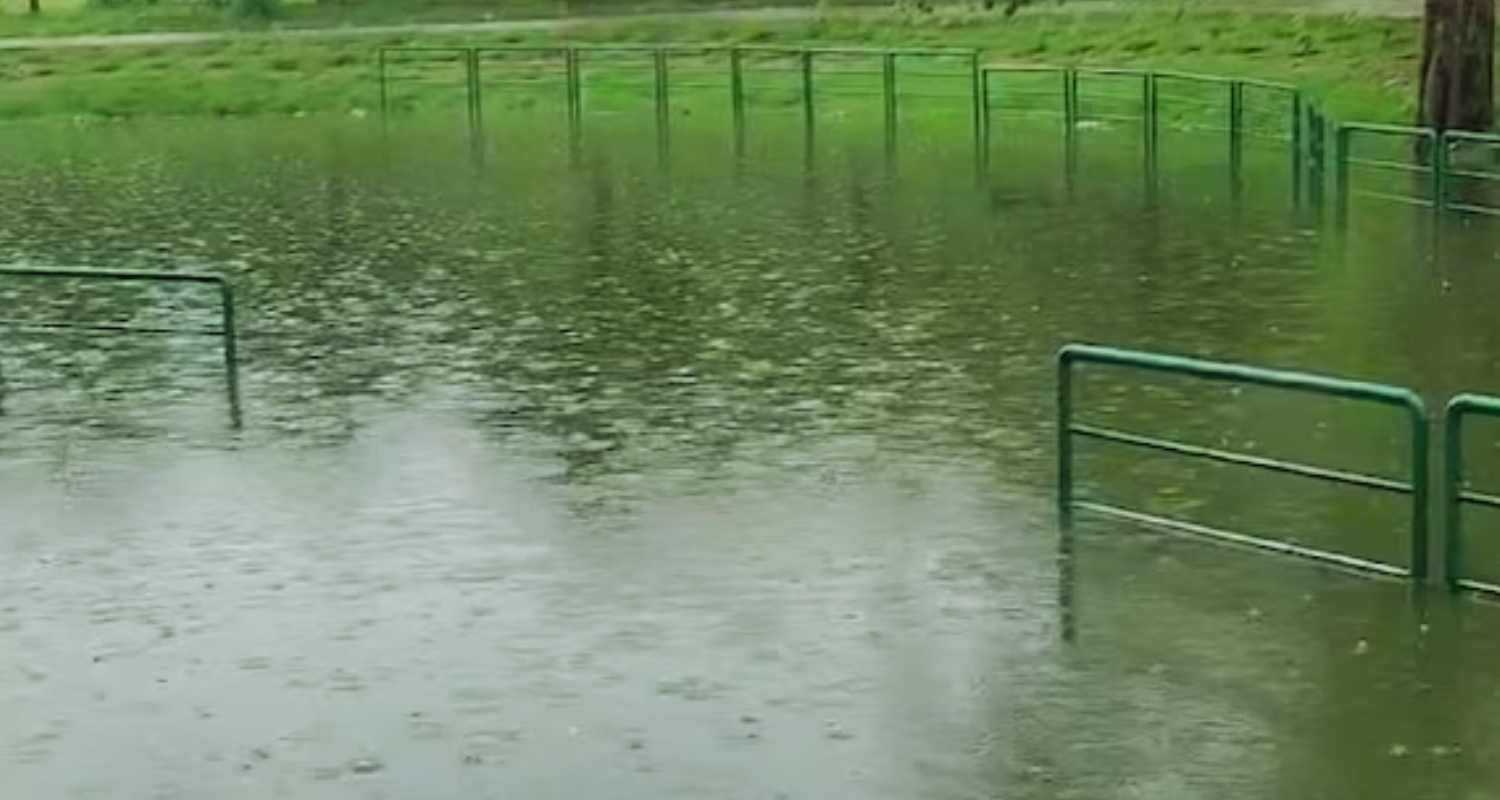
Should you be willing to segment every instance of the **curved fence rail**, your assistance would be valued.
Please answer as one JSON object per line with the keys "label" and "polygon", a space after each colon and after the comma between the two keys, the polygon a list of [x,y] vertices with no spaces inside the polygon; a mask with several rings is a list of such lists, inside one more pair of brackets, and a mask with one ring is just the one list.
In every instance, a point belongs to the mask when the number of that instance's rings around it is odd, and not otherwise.
{"label": "curved fence rail", "polygon": [[[1103,347],[1076,344],[1063,347],[1058,356],[1058,498],[1060,518],[1066,537],[1075,508],[1165,527],[1182,532],[1382,575],[1401,576],[1420,582],[1428,576],[1428,419],[1422,400],[1408,389],[1303,373]],[[1073,371],[1085,364],[1182,376],[1241,385],[1251,385],[1377,404],[1403,412],[1409,421],[1410,477],[1404,481],[1217,449],[1074,422]],[[1074,439],[1079,437],[1373,490],[1410,496],[1410,556],[1406,567],[1353,555],[1306,547],[1291,542],[1236,532],[1074,497]]]}

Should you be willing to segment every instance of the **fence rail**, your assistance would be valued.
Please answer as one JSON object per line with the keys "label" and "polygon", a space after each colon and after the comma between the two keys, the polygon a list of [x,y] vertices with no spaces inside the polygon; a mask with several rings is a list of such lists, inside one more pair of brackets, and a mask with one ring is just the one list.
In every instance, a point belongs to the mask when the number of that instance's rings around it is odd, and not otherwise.
{"label": "fence rail", "polygon": [[1500,584],[1471,577],[1468,573],[1464,541],[1463,509],[1466,504],[1500,509],[1500,496],[1469,490],[1466,486],[1463,440],[1464,421],[1469,417],[1478,416],[1500,419],[1500,397],[1471,394],[1460,394],[1452,399],[1446,408],[1444,457],[1445,469],[1444,490],[1445,502],[1446,578],[1452,590],[1471,590],[1491,594],[1500,594]]}
{"label": "fence rail", "polygon": [[238,367],[238,343],[235,298],[232,285],[222,276],[202,273],[54,268],[8,268],[0,268],[0,276],[42,280],[72,280],[117,282],[194,284],[212,286],[217,291],[220,308],[220,326],[215,328],[199,327],[189,328],[124,324],[111,324],[17,320],[0,320],[0,325],[51,330],[78,330],[96,332],[173,335],[204,335],[221,337],[226,387],[232,427],[239,428],[242,423]]}
{"label": "fence rail", "polygon": [[[1066,536],[1076,508],[1134,521],[1156,524],[1192,534],[1378,574],[1408,577],[1420,583],[1427,575],[1429,481],[1427,415],[1422,400],[1409,390],[1391,386],[1234,364],[1112,348],[1075,344],[1064,347],[1058,354],[1058,498],[1060,518]],[[1193,445],[1074,421],[1073,378],[1075,369],[1083,363],[1277,389],[1371,403],[1404,411],[1410,423],[1411,474],[1408,481],[1403,481]],[[1411,497],[1409,563],[1406,567],[1347,554],[1319,549],[1075,498],[1074,439],[1080,437],[1270,471]]]}

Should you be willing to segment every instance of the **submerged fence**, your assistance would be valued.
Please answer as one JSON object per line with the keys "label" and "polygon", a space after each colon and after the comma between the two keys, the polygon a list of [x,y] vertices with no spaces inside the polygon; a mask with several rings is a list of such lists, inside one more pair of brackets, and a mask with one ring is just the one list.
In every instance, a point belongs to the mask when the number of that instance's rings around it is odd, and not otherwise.
{"label": "submerged fence", "polygon": [[[1074,508],[1168,527],[1193,534],[1374,573],[1424,580],[1427,574],[1429,481],[1427,415],[1422,400],[1411,391],[1397,387],[1234,364],[1085,345],[1068,345],[1058,355],[1058,503],[1064,528],[1070,525]],[[1363,402],[1395,409],[1406,417],[1409,429],[1410,475],[1405,481],[1201,446],[1074,421],[1073,376],[1076,369],[1087,364],[1127,370],[1170,374],[1242,386],[1249,385]],[[1409,562],[1404,566],[1166,517],[1075,497],[1073,442],[1080,437],[1199,459],[1208,460],[1410,497]]]}
{"label": "submerged fence", "polygon": [[[85,332],[148,335],[196,335],[216,337],[222,339],[222,353],[226,391],[232,426],[238,428],[242,423],[239,383],[235,296],[232,285],[221,276],[201,273],[49,268],[0,268],[0,276],[36,280],[59,280],[104,283],[192,284],[211,287],[215,291],[219,307],[219,325],[215,327],[182,327],[138,324],[127,322],[89,322],[76,320],[24,319],[0,319],[0,326],[44,330],[72,330]],[[3,378],[0,378],[0,400],[4,395]]]}
{"label": "submerged fence", "polygon": [[586,114],[638,110],[642,102],[653,106],[659,139],[669,139],[675,100],[724,104],[732,121],[737,149],[742,149],[750,115],[781,111],[799,114],[810,138],[823,109],[853,101],[882,114],[888,148],[894,146],[903,109],[910,104],[969,114],[976,153],[985,166],[1001,116],[1052,118],[1060,124],[1071,150],[1080,131],[1096,126],[1138,126],[1142,133],[1144,164],[1153,177],[1163,154],[1163,131],[1210,132],[1224,136],[1231,181],[1237,189],[1243,178],[1242,161],[1247,150],[1270,146],[1288,153],[1292,190],[1297,201],[1322,199],[1325,118],[1318,105],[1294,87],[1261,81],[1146,70],[984,65],[980,51],[960,48],[897,48],[602,44],[558,46],[388,47],[378,50],[379,106],[384,117],[404,106],[396,89],[414,84],[421,93],[443,88],[461,93],[470,128],[477,133],[483,129],[487,96],[498,88],[513,103],[557,105],[564,109],[570,133],[578,137]]}
{"label": "submerged fence", "polygon": [[1328,178],[1327,132],[1334,128],[1333,179],[1339,222],[1347,222],[1351,201],[1358,198],[1500,217],[1500,135],[1331,121],[1316,99],[1294,86],[1264,81],[1157,70],[984,64],[978,50],[959,48],[896,48],[603,44],[544,46],[383,47],[378,52],[379,106],[384,117],[398,111],[397,87],[413,86],[423,94],[444,89],[461,92],[471,131],[482,131],[488,91],[496,89],[537,102],[560,102],[573,137],[579,135],[586,112],[615,110],[610,101],[633,93],[651,99],[663,145],[669,139],[674,96],[719,94],[733,121],[737,149],[743,149],[745,126],[752,109],[800,112],[810,139],[821,109],[844,98],[861,98],[882,110],[888,148],[894,149],[902,107],[910,100],[936,99],[971,113],[975,150],[982,167],[987,166],[999,115],[1057,120],[1065,135],[1071,169],[1079,132],[1099,127],[1140,129],[1144,168],[1153,179],[1166,152],[1165,131],[1222,134],[1231,185],[1237,192],[1244,179],[1244,154],[1259,147],[1285,150],[1294,201],[1321,207]]}
{"label": "submerged fence", "polygon": [[1348,123],[1337,126],[1336,140],[1338,220],[1347,221],[1352,199],[1362,198],[1421,207],[1437,212],[1452,211],[1500,217],[1500,135],[1460,131],[1440,131],[1430,128]]}
{"label": "submerged fence", "polygon": [[[1075,511],[1083,511],[1379,575],[1404,577],[1421,584],[1429,575],[1430,478],[1429,417],[1420,396],[1406,388],[1310,374],[1098,346],[1071,344],[1058,351],[1057,414],[1057,500],[1065,554],[1072,552],[1071,536]],[[1251,386],[1348,400],[1393,409],[1405,417],[1408,475],[1403,479],[1346,471],[1200,445],[1081,422],[1074,392],[1075,373],[1087,364],[1126,372],[1172,375],[1236,386]],[[1403,565],[1343,552],[1308,547],[1286,540],[1245,533],[1078,497],[1074,442],[1079,438],[1137,449],[1288,475],[1410,498],[1408,561]],[[1461,393],[1448,403],[1443,419],[1442,459],[1443,545],[1441,552],[1444,579],[1449,589],[1500,597],[1500,572],[1483,578],[1474,572],[1464,525],[1464,508],[1474,506],[1500,510],[1500,494],[1469,489],[1464,442],[1465,421],[1478,416],[1500,421],[1500,397]]]}

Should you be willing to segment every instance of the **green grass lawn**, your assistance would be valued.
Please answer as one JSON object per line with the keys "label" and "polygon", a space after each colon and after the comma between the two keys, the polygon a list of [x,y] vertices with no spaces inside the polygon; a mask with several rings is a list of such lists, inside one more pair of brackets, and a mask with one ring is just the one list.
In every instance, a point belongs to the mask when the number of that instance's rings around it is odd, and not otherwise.
{"label": "green grass lawn", "polygon": [[[934,14],[828,14],[814,20],[755,23],[684,19],[597,23],[567,31],[479,35],[408,35],[374,38],[280,39],[252,34],[200,45],[0,51],[0,118],[48,115],[252,114],[373,110],[376,104],[375,49],[381,45],[498,44],[575,42],[693,42],[886,46],[937,45],[983,48],[988,62],[1156,68],[1258,78],[1295,84],[1322,96],[1335,116],[1348,120],[1407,122],[1413,115],[1419,24],[1416,20],[1196,10],[1180,14],[1155,4],[1133,13],[1021,14],[1011,18],[974,11],[953,11]],[[409,105],[462,104],[459,93],[435,91],[402,100]],[[428,82],[462,84],[456,69],[435,65],[419,76]]]}

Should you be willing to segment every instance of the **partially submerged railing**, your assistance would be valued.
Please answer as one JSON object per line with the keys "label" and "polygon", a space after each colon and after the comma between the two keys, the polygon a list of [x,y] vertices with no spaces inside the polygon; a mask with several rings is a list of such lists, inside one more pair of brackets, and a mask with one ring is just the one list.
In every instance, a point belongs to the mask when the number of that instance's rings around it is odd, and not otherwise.
{"label": "partially submerged railing", "polygon": [[[1428,571],[1428,435],[1426,410],[1420,398],[1408,390],[1391,386],[1219,362],[1086,345],[1068,345],[1058,355],[1058,504],[1065,533],[1071,526],[1075,508],[1165,527],[1201,536],[1378,574],[1408,577],[1415,581],[1424,581]],[[1347,399],[1393,408],[1405,414],[1410,424],[1410,477],[1404,481],[1206,447],[1076,422],[1072,388],[1074,371],[1085,363]],[[1306,478],[1410,497],[1410,562],[1404,566],[1180,520],[1075,497],[1074,439],[1080,437]]]}
{"label": "partially submerged railing", "polygon": [[1500,584],[1476,578],[1470,574],[1466,556],[1463,510],[1467,504],[1500,509],[1500,496],[1467,489],[1463,439],[1464,421],[1473,416],[1500,418],[1500,397],[1461,393],[1448,404],[1445,414],[1445,468],[1444,491],[1446,515],[1446,576],[1449,586],[1455,590],[1470,590],[1500,595]]}
{"label": "partially submerged railing", "polygon": [[[586,112],[596,105],[589,100],[592,78],[588,66],[603,63],[617,74],[650,74],[651,96],[662,137],[669,130],[674,87],[691,90],[725,89],[736,131],[741,132],[754,98],[762,92],[785,93],[791,107],[798,107],[811,129],[823,97],[860,96],[880,101],[888,133],[894,138],[901,100],[928,97],[954,100],[970,111],[977,132],[980,116],[980,57],[977,50],[964,48],[897,48],[684,45],[599,44],[554,46],[384,47],[377,52],[378,105],[384,117],[396,109],[393,89],[404,81],[448,81],[455,89],[460,73],[470,127],[478,131],[484,117],[486,87],[545,87],[564,101],[569,126],[576,135]],[[519,61],[527,69],[507,77],[491,78],[492,69]],[[931,91],[932,80],[957,86],[960,91]],[[401,68],[412,64],[437,65],[408,76]],[[902,75],[928,89],[904,90]],[[931,64],[954,63],[954,69],[939,72]],[[686,81],[673,80],[678,70],[691,77]],[[928,68],[902,69],[914,64],[929,63]],[[716,84],[707,81],[714,73],[722,77]]]}
{"label": "partially submerged railing", "polygon": [[235,298],[231,284],[221,276],[201,273],[49,268],[0,268],[0,276],[42,280],[76,280],[113,282],[197,284],[214,287],[218,295],[220,323],[218,327],[169,327],[140,325],[125,323],[91,323],[87,322],[10,319],[0,319],[1,326],[49,330],[76,330],[88,332],[151,335],[199,335],[221,337],[226,388],[232,425],[237,428],[242,422],[239,386]]}
{"label": "partially submerged railing", "polygon": [[1154,179],[1162,156],[1164,130],[1223,133],[1232,187],[1237,191],[1243,181],[1245,152],[1254,145],[1267,144],[1287,150],[1294,201],[1300,204],[1305,196],[1319,201],[1323,169],[1322,133],[1323,118],[1316,105],[1294,86],[1254,80],[1208,76],[1177,72],[1110,68],[1076,68],[1029,65],[988,65],[981,68],[981,132],[983,152],[988,153],[999,113],[1060,119],[1072,163],[1076,132],[1094,123],[1139,129],[1146,172]]}
{"label": "partially submerged railing", "polygon": [[[1500,217],[1500,135],[1462,131],[1440,131],[1433,128],[1347,123],[1337,126],[1335,156],[1339,222],[1347,221],[1352,199],[1361,198],[1420,207],[1439,213],[1450,211]],[[1364,151],[1380,142],[1387,148],[1371,156]],[[1395,176],[1394,186],[1389,180],[1371,185],[1380,175]],[[1494,198],[1472,196],[1492,191]]]}

